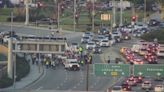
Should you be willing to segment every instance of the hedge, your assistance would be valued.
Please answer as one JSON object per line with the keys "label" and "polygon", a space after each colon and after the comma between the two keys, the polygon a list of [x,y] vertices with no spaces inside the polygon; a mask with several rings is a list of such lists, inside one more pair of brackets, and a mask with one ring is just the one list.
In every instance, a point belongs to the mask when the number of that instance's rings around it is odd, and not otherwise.
{"label": "hedge", "polygon": [[[16,76],[16,81],[20,81],[21,79],[29,74],[30,70],[30,66],[28,62],[24,57],[20,57],[16,56],[16,61],[17,59],[16,64],[16,72],[17,78]],[[3,75],[3,76],[0,80],[0,88],[5,88],[10,86],[13,85],[13,80],[7,77],[7,75]]]}
{"label": "hedge", "polygon": [[141,38],[147,41],[154,41],[154,38],[157,38],[159,43],[164,43],[164,29],[162,30],[163,29],[159,30],[152,31],[149,33],[142,35]]}

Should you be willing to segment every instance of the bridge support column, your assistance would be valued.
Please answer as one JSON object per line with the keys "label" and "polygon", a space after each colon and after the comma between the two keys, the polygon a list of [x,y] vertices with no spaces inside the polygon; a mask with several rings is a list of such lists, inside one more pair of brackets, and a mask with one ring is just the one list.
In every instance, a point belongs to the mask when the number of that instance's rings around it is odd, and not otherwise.
{"label": "bridge support column", "polygon": [[7,69],[7,73],[9,78],[13,78],[13,63],[12,50],[12,38],[9,38],[8,43],[8,58]]}

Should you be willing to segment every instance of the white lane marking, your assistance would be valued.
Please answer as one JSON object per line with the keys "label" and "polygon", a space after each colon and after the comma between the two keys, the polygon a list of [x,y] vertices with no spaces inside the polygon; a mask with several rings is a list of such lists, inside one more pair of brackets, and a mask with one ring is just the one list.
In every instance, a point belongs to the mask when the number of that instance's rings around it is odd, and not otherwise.
{"label": "white lane marking", "polygon": [[38,91],[42,89],[43,87],[41,85],[40,87],[35,90]]}
{"label": "white lane marking", "polygon": [[74,86],[73,89],[74,87],[74,89],[78,87]]}

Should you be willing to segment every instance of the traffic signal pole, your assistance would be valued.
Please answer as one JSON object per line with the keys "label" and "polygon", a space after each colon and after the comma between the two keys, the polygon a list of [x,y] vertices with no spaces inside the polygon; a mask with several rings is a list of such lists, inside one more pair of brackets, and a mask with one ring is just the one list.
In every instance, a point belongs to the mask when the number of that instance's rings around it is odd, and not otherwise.
{"label": "traffic signal pole", "polygon": [[122,18],[123,12],[123,0],[120,0],[120,26],[124,25],[123,24],[122,22],[123,18],[122,20],[123,16]]}
{"label": "traffic signal pole", "polygon": [[73,16],[74,14],[73,18],[74,17],[73,29],[75,33],[76,25],[76,20],[75,22],[76,18],[76,0],[74,0],[74,6],[73,4],[74,8],[73,6],[74,10],[73,8],[74,11]]}

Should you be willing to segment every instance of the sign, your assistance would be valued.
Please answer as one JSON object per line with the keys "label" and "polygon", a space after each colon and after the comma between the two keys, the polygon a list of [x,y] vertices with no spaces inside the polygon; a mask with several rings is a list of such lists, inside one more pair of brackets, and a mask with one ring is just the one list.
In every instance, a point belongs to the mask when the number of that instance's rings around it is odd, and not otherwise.
{"label": "sign", "polygon": [[95,75],[100,76],[129,76],[130,74],[130,65],[126,64],[95,64],[94,67],[94,71]]}
{"label": "sign", "polygon": [[156,76],[154,77],[159,76],[164,76],[164,65],[150,64],[146,64],[142,65],[134,65],[134,75],[138,76],[136,75],[147,76],[153,77]]}
{"label": "sign", "polygon": [[106,20],[110,20],[110,14],[101,14],[101,20],[108,21]]}

